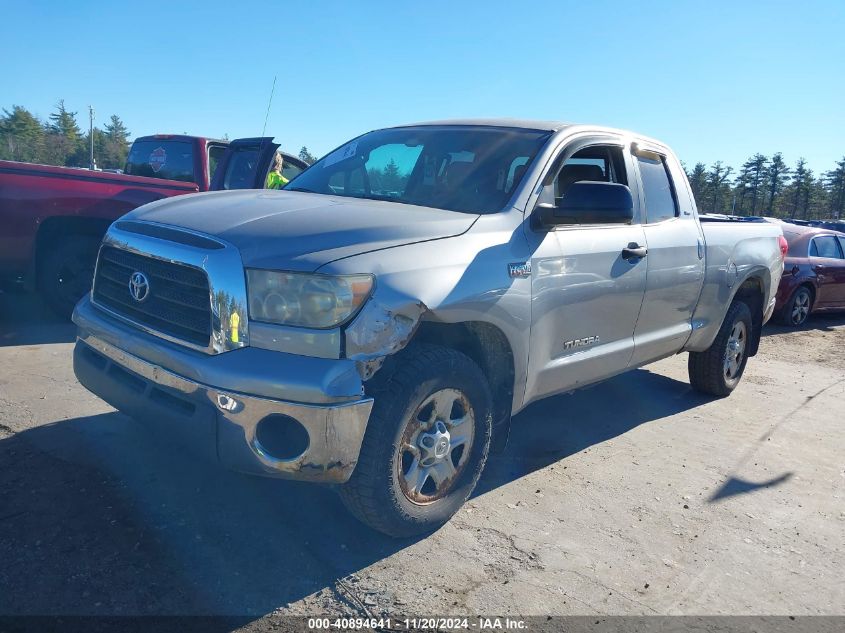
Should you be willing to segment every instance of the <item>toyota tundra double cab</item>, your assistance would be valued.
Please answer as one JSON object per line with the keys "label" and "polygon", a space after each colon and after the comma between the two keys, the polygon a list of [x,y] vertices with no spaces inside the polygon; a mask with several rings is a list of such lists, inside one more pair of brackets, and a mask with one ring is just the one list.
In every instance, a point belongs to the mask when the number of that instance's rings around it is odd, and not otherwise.
{"label": "toyota tundra double cab", "polygon": [[737,387],[749,358],[757,353],[762,325],[771,317],[786,245],[777,224],[700,221],[685,174],[671,150],[660,142],[629,132],[585,125],[505,120],[470,120],[411,125],[373,131],[344,144],[299,175],[284,190],[212,192],[152,202],[111,225],[100,247],[92,291],[75,308],[78,337],[74,352],[74,372],[84,386],[168,441],[183,441],[241,472],[335,484],[345,505],[363,522],[392,536],[429,532],[449,520],[474,490],[491,449],[506,439],[512,415],[536,400],[576,389],[674,354],[687,351],[690,381],[695,389],[722,398]]}

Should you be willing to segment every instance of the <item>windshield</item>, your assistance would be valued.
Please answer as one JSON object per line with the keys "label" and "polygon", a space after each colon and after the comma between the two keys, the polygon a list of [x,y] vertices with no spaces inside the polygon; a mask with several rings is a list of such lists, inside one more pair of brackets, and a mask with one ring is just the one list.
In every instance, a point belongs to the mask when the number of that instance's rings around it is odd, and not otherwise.
{"label": "windshield", "polygon": [[475,126],[422,126],[381,130],[366,134],[346,144],[323,158],[297,177],[285,189],[333,195],[391,201],[450,210],[477,213],[492,213],[503,209],[529,165],[551,133],[532,130]]}

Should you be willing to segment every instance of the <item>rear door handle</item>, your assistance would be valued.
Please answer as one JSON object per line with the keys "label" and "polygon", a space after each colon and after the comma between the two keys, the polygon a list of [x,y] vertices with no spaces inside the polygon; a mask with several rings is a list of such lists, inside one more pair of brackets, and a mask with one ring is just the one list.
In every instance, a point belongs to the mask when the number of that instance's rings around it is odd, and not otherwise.
{"label": "rear door handle", "polygon": [[648,252],[647,247],[639,246],[637,243],[633,242],[626,247],[622,249],[622,258],[626,260],[637,258],[643,258],[647,256]]}

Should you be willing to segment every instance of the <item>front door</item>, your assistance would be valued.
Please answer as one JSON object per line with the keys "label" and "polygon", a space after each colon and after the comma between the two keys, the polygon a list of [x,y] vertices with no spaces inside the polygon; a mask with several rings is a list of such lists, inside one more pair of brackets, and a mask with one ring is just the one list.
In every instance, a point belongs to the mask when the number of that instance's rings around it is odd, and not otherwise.
{"label": "front door", "polygon": [[[530,228],[528,235],[534,252],[531,259],[532,307],[528,380],[526,386],[526,402],[600,380],[626,368],[634,350],[633,334],[645,291],[646,261],[623,253],[624,249],[645,244],[644,230],[636,218],[633,224],[558,227],[554,229]],[[563,150],[560,163],[547,178],[538,202],[559,201],[573,182],[582,180],[629,183],[630,157],[621,144],[583,143]]]}
{"label": "front door", "polygon": [[809,253],[811,266],[817,277],[818,283],[818,289],[814,307],[823,308],[836,308],[845,306],[845,258],[843,258],[843,247],[836,235],[820,235],[812,239]]}
{"label": "front door", "polygon": [[267,175],[275,153],[280,146],[273,142],[273,137],[258,137],[252,138],[237,139],[229,143],[227,150],[217,166],[212,178],[211,190],[256,189],[264,188]]}

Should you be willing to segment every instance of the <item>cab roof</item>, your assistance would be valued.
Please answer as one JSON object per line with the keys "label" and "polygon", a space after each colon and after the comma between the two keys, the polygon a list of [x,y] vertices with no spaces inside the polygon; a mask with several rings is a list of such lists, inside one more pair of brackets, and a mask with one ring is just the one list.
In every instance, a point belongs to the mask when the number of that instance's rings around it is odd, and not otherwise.
{"label": "cab roof", "polygon": [[492,127],[515,128],[554,132],[573,125],[572,123],[557,121],[532,120],[511,118],[465,118],[463,119],[453,119],[419,122],[411,124],[406,124],[390,127],[397,128],[428,126],[469,126]]}

